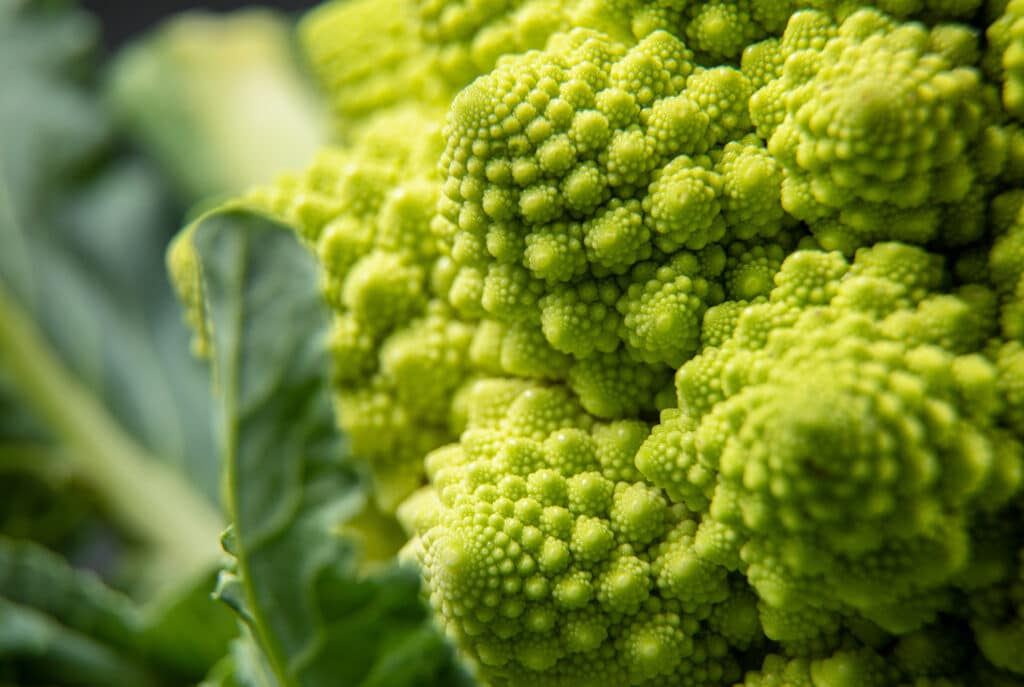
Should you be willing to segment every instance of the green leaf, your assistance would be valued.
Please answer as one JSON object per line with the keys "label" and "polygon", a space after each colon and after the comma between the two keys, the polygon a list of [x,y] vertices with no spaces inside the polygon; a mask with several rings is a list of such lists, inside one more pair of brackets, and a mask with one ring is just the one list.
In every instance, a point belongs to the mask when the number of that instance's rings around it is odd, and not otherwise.
{"label": "green leaf", "polygon": [[[163,274],[163,254],[172,228],[180,224],[180,213],[162,176],[149,161],[123,151],[97,89],[94,51],[97,36],[93,19],[60,0],[0,0],[0,279],[0,525],[4,534],[30,538],[36,542],[0,539],[0,682],[72,685],[166,685],[197,681],[226,651],[237,626],[229,612],[209,599],[221,558],[216,541],[223,521],[215,506],[220,471],[214,447],[208,387],[204,367],[190,358],[175,298]],[[88,569],[131,588],[134,599],[114,591]]]}
{"label": "green leaf", "polygon": [[228,609],[214,602],[211,594],[215,586],[215,572],[185,581],[173,588],[173,593],[167,593],[141,609],[142,625],[136,637],[139,646],[149,660],[163,666],[173,667],[176,672],[193,680],[207,672],[211,666],[218,662],[228,650],[230,642],[238,633],[237,624]]}
{"label": "green leaf", "polygon": [[67,454],[81,474],[88,477],[93,488],[104,495],[104,504],[111,514],[131,532],[159,550],[159,557],[177,561],[179,572],[191,574],[204,569],[216,560],[214,547],[218,516],[168,466],[157,461],[131,437],[126,435],[107,409],[74,377],[56,356],[35,325],[11,299],[0,284],[0,320],[6,324],[0,331],[0,363],[9,366],[24,398],[68,449]]}
{"label": "green leaf", "polygon": [[141,625],[136,608],[130,600],[106,587],[99,579],[85,572],[73,569],[60,557],[30,542],[0,538],[0,597],[24,607],[29,607],[46,616],[62,616],[61,624],[69,630],[88,635],[103,643],[117,643],[125,637],[134,635]]}
{"label": "green leaf", "polygon": [[63,558],[33,543],[0,537],[0,676],[4,667],[22,679],[49,679],[63,684],[104,686],[114,684],[136,685],[179,684],[197,678],[225,653],[235,629],[229,615],[209,601],[211,578],[180,586],[179,593],[158,604],[144,609],[129,598],[107,587],[92,573],[71,567]]}
{"label": "green leaf", "polygon": [[[94,497],[78,479],[58,448],[44,438],[35,434],[35,429],[23,419],[10,423],[0,421],[0,482],[4,499],[0,499],[0,532],[13,537],[33,539],[50,548],[74,556],[99,512]],[[0,416],[4,415],[6,409],[0,399]],[[15,417],[21,406],[14,406]]]}
{"label": "green leaf", "polygon": [[[187,355],[187,337],[171,290],[163,276],[162,257],[171,229],[180,217],[160,174],[147,161],[119,152],[108,112],[95,92],[93,51],[97,36],[92,18],[56,1],[0,0],[0,185],[0,372],[6,396],[24,408],[47,442],[55,444],[77,478],[96,495],[106,516],[153,557],[146,568],[153,590],[217,565],[216,535],[222,524],[216,509],[219,469],[212,440],[211,409],[204,369]],[[7,443],[23,430],[4,423],[0,443]],[[33,452],[19,454],[29,463]]]}
{"label": "green leaf", "polygon": [[250,626],[279,685],[313,687],[332,685],[451,685],[462,679],[442,638],[435,632],[419,599],[419,582],[413,571],[391,565],[363,575],[360,547],[342,532],[367,506],[367,485],[336,431],[328,379],[329,360],[324,344],[329,321],[313,259],[289,230],[240,207],[206,215],[180,238],[171,255],[172,270],[192,297],[193,319],[204,324],[216,381],[221,447],[226,466],[226,503],[233,526],[224,540],[237,559],[237,570],[223,574],[220,593]]}
{"label": "green leaf", "polygon": [[35,684],[58,684],[79,687],[98,687],[102,685],[131,685],[135,687],[147,687],[161,684],[156,676],[143,665],[85,634],[71,629],[54,619],[32,608],[18,605],[0,598],[0,677],[15,680],[20,684],[30,680]]}
{"label": "green leaf", "polygon": [[229,654],[213,668],[199,687],[277,687],[278,682],[250,631],[247,625],[242,630],[241,636],[232,642]]}

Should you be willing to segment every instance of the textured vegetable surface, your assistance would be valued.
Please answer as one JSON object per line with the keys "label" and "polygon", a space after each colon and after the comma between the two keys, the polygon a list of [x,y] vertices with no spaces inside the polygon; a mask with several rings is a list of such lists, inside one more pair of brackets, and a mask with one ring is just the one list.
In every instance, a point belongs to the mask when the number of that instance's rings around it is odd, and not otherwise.
{"label": "textured vegetable surface", "polygon": [[1024,449],[1020,386],[1024,143],[1018,120],[1018,2],[644,2],[602,0],[491,2],[330,2],[303,19],[299,33],[335,110],[336,140],[308,169],[248,195],[241,204],[290,224],[321,265],[323,299],[334,313],[328,336],[337,422],[372,473],[377,507],[397,517],[410,535],[401,557],[418,565],[433,614],[481,685],[812,685],[816,687],[1021,684]]}

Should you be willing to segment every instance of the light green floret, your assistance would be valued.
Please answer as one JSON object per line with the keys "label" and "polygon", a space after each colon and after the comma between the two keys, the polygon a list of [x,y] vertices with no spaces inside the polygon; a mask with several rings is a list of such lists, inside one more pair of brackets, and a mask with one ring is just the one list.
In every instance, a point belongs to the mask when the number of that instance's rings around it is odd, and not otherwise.
{"label": "light green floret", "polygon": [[866,2],[859,2],[855,0],[808,0],[799,2],[801,6],[814,8],[828,11],[843,19],[866,6],[873,7],[894,17],[902,19],[916,19],[932,23],[957,19],[970,20],[984,3],[984,0],[870,0]]}
{"label": "light green floret", "polygon": [[979,31],[972,26],[948,23],[932,26],[929,32],[929,50],[941,55],[953,66],[965,66],[978,65],[983,58],[981,50]]}
{"label": "light green floret", "polygon": [[340,298],[333,296],[328,300],[340,300],[341,306],[373,333],[383,335],[418,315],[424,310],[427,300],[422,288],[427,275],[422,266],[409,262],[404,254],[381,251],[372,251],[361,258],[346,272],[329,272],[334,279],[343,281],[339,288]]}
{"label": "light green floret", "polygon": [[[972,599],[972,615],[971,624],[978,647],[987,659],[995,666],[1015,674],[1024,676],[1024,658],[1020,650],[1024,637],[1024,544],[1018,550],[1008,578],[976,592]],[[1013,546],[1011,538],[1001,544]],[[1024,518],[1018,517],[1018,523],[1024,522]]]}
{"label": "light green floret", "polygon": [[753,2],[746,0],[714,0],[710,2],[696,3],[686,27],[686,39],[702,51],[716,57],[734,57],[742,52],[744,47],[765,37],[767,31],[754,21],[753,11],[760,5],[772,5],[772,2]]}
{"label": "light green floret", "polygon": [[542,298],[539,304],[541,309],[541,325],[545,336],[554,348],[579,358],[586,358],[597,352],[611,353],[619,347],[619,331],[621,319],[615,306],[623,293],[616,279],[587,281],[577,285],[565,285],[556,287]]}
{"label": "light green floret", "polygon": [[[769,294],[774,286],[774,277],[779,270],[787,253],[783,245],[773,243],[751,246],[742,242],[736,242],[728,246],[728,255],[724,272],[724,283],[726,296],[732,301],[750,301]],[[702,340],[705,345],[711,345],[703,339],[702,331]]]}
{"label": "light green floret", "polygon": [[652,261],[638,264],[632,271],[630,283],[616,305],[622,316],[622,337],[629,351],[638,359],[650,362],[664,362],[674,368],[695,353],[699,346],[700,323],[706,309],[724,300],[723,288],[716,282],[726,262],[724,252],[717,246],[696,254],[684,251],[678,253],[662,264]]}
{"label": "light green floret", "polygon": [[1000,306],[1000,320],[1003,336],[1008,339],[1024,342],[1024,223],[1019,207],[1018,192],[1012,191],[995,198],[992,205],[996,219],[994,228],[996,235],[989,251],[985,276],[999,296]]}
{"label": "light green floret", "polygon": [[671,404],[671,371],[661,366],[652,366],[638,361],[626,350],[620,349],[613,353],[601,353],[576,362],[569,371],[568,384],[586,410],[590,413],[604,419],[644,416],[648,416]]}
{"label": "light green floret", "polygon": [[730,336],[683,365],[677,375],[678,408],[667,412],[637,455],[637,466],[650,481],[693,510],[708,513],[700,527],[713,527],[716,542],[731,530],[732,555],[718,547],[712,559],[734,561],[761,598],[761,620],[768,638],[788,641],[820,636],[845,615],[857,613],[891,632],[903,633],[929,622],[953,602],[952,592],[971,555],[970,527],[976,513],[1001,509],[1019,492],[1024,476],[1021,444],[1002,427],[1010,418],[996,367],[982,353],[995,327],[994,308],[974,306],[993,296],[980,285],[959,295],[936,293],[945,278],[940,258],[903,244],[880,244],[860,251],[851,266],[837,253],[798,251],[785,260],[767,302],[748,307],[724,328]]}
{"label": "light green floret", "polygon": [[[692,67],[684,47],[665,33],[655,35],[629,50],[596,34],[575,30],[546,53],[534,53],[509,60],[462,92],[455,101],[447,125],[448,147],[442,159],[442,169],[447,178],[441,212],[451,228],[441,234],[449,237],[456,262],[479,269],[468,260],[519,262],[540,280],[567,281],[593,270],[621,272],[650,252],[645,229],[630,217],[641,218],[639,208],[630,204],[630,190],[645,185],[656,162],[677,151],[678,147],[664,140],[665,151],[652,160],[656,140],[641,130],[641,109],[682,88]],[[480,252],[462,244],[482,246]]]}
{"label": "light green floret", "polygon": [[467,372],[467,353],[474,335],[474,325],[456,319],[448,306],[437,300],[431,302],[424,316],[413,321],[387,338],[380,346],[380,373],[393,383],[398,404],[408,409],[414,417],[431,425],[443,427],[449,422],[452,398],[465,379]]}
{"label": "light green floret", "polygon": [[478,2],[470,0],[413,0],[417,7],[419,35],[423,41],[434,49],[439,70],[447,82],[456,88],[461,88],[479,75],[489,72],[503,55],[519,53],[542,48],[551,35],[570,26],[569,15],[573,3],[562,0],[515,0],[500,2]]}
{"label": "light green floret", "polygon": [[354,386],[338,388],[335,399],[339,424],[351,445],[353,453],[369,465],[374,481],[374,497],[385,512],[393,512],[400,502],[423,484],[423,456],[434,448],[450,440],[452,433],[447,424],[430,426],[414,416],[411,411],[396,402],[396,392],[391,381],[379,374]]}
{"label": "light green floret", "polygon": [[[630,26],[633,36],[640,39],[657,30],[665,30],[684,40],[699,56],[702,63],[720,63],[736,61],[747,46],[766,37],[781,34],[790,15],[799,7],[815,4],[813,0],[713,0],[709,2],[699,2],[691,0],[659,0],[652,2],[636,0],[583,0],[573,16],[574,24],[612,32],[622,26]],[[922,11],[921,6],[906,9],[906,13]],[[829,8],[836,3],[828,2]]]}
{"label": "light green floret", "polygon": [[661,263],[654,261],[639,263],[630,271],[630,279],[616,305],[622,317],[620,335],[632,357],[641,361],[666,363],[675,370],[703,346],[703,319],[707,310],[726,301],[750,301],[766,295],[773,289],[773,280],[785,257],[796,244],[796,233],[784,232],[770,243],[755,245],[734,241],[724,248],[716,245],[697,252],[680,251]]}
{"label": "light green floret", "polygon": [[204,301],[201,264],[196,251],[192,245],[193,230],[186,229],[181,232],[170,242],[167,252],[167,269],[176,295],[183,308],[183,318],[192,335],[190,344],[192,353],[197,359],[208,359],[213,353],[211,324],[207,318],[207,312]]}
{"label": "light green floret", "polygon": [[[450,289],[449,259],[441,257],[430,226],[441,189],[431,160],[439,154],[439,125],[426,112],[396,109],[368,123],[357,147],[327,149],[304,174],[284,178],[277,186],[254,193],[252,201],[289,222],[316,255],[322,268],[325,299],[336,313],[328,344],[334,359],[334,381],[339,424],[351,442],[353,452],[371,465],[379,505],[388,512],[423,482],[422,456],[457,435],[461,422],[452,405],[458,391],[474,372],[470,356],[476,325],[461,319],[440,296]],[[515,342],[508,347],[520,354],[505,363],[515,369],[522,359],[532,360],[529,342]],[[536,361],[527,371],[532,374],[542,365]],[[413,138],[404,134],[413,128],[420,133]]]}
{"label": "light green floret", "polygon": [[470,353],[471,360],[475,368],[482,373],[493,375],[507,374],[534,379],[564,380],[573,361],[569,356],[551,347],[538,327],[521,323],[508,324],[493,320],[484,320],[477,327]]}
{"label": "light green floret", "polygon": [[[655,367],[638,360],[627,351],[619,347],[615,328],[608,332],[614,339],[612,351],[593,351],[579,360],[554,347],[549,343],[544,330],[534,322],[522,321],[508,323],[489,319],[479,322],[470,350],[470,361],[477,372],[493,375],[514,375],[537,380],[561,381],[571,389],[587,412],[606,419],[653,415],[660,408],[671,403],[671,368]],[[553,318],[568,318],[558,325],[585,342],[590,331],[584,316],[588,308],[583,308],[579,326],[575,327],[575,319],[555,305],[546,305],[546,312]]]}
{"label": "light green floret", "polygon": [[795,217],[806,222],[825,248],[847,252],[879,240],[899,240],[911,243],[956,247],[980,238],[984,228],[985,197],[1006,163],[1008,139],[994,128],[998,117],[992,94],[973,65],[964,64],[964,51],[945,47],[950,31],[932,32],[920,24],[900,24],[873,10],[862,10],[849,15],[840,26],[830,26],[827,16],[807,11],[794,14],[779,45],[785,62],[780,77],[761,88],[750,100],[750,112],[760,137],[768,140],[768,151],[785,169],[781,206]]}
{"label": "light green floret", "polygon": [[637,480],[629,459],[648,432],[645,424],[629,421],[599,423],[582,411],[571,394],[559,387],[530,386],[506,401],[500,414],[490,392],[505,382],[478,382],[468,403],[486,405],[485,413],[470,412],[470,421],[460,443],[434,452],[426,461],[440,504],[420,521],[427,525],[414,544],[436,615],[485,684],[575,687],[582,685],[677,685],[690,687],[730,683],[740,678],[739,665],[725,636],[748,637],[757,619],[730,602],[734,593],[724,567],[697,558],[691,549],[697,523],[686,509],[670,505],[661,490]]}
{"label": "light green floret", "polygon": [[[735,238],[773,237],[791,222],[781,208],[783,172],[755,137],[742,138],[751,130],[746,104],[753,89],[745,74],[732,67],[701,68],[693,65],[691,52],[674,36],[657,30],[630,47],[591,31],[578,30],[557,37],[545,51],[510,57],[458,94],[449,113],[441,170],[446,179],[434,230],[458,271],[448,296],[459,311],[511,323],[538,323],[552,347],[593,368],[592,356],[625,350],[631,360],[655,366],[677,366],[698,349],[702,313],[723,299],[724,252],[714,244]],[[606,417],[611,398],[590,401],[592,394],[584,394],[587,411]],[[684,251],[707,249],[723,257],[716,260]]]}
{"label": "light green floret", "polygon": [[708,69],[697,69],[687,80],[687,95],[709,116],[709,126],[707,140],[709,146],[724,145],[731,141],[740,139],[752,129],[748,111],[748,101],[753,91],[750,81],[740,70],[727,66],[721,66]]}
{"label": "light green floret", "polygon": [[311,68],[324,90],[335,116],[336,135],[345,140],[355,140],[352,131],[369,117],[388,107],[409,102],[444,104],[451,98],[450,86],[442,81],[436,73],[435,60],[418,36],[415,0],[335,0],[325,3],[304,16],[299,25],[299,38]]}
{"label": "light green floret", "polygon": [[652,251],[650,230],[644,225],[644,218],[640,201],[633,199],[626,201],[614,199],[596,216],[584,223],[583,227],[586,258],[595,265],[615,273],[620,273],[637,262],[651,257]]}
{"label": "light green floret", "polygon": [[759,298],[752,301],[734,300],[729,300],[708,309],[705,313],[702,323],[701,340],[704,347],[711,349],[720,347],[733,333],[744,310],[754,304],[765,302],[765,298]]}
{"label": "light green floret", "polygon": [[899,673],[880,656],[869,649],[837,651],[826,657],[814,659],[798,658],[792,659],[776,654],[769,654],[765,659],[760,671],[748,673],[743,683],[736,687],[855,687],[896,687],[899,681]]}
{"label": "light green floret", "polygon": [[782,208],[781,192],[784,176],[782,167],[766,150],[763,143],[756,136],[748,135],[739,140],[726,144],[716,162],[716,169],[722,178],[722,216],[730,230],[730,234],[737,239],[751,239],[756,236],[771,237],[791,221]]}
{"label": "light green floret", "polygon": [[1019,341],[1011,341],[1002,345],[998,350],[996,358],[1000,391],[1006,401],[1006,412],[1008,425],[1018,434],[1024,434],[1024,348]]}
{"label": "light green floret", "polygon": [[784,53],[779,40],[773,38],[749,45],[743,51],[740,62],[741,70],[749,80],[755,92],[779,78],[788,52]]}
{"label": "light green floret", "polygon": [[542,49],[553,34],[576,26],[601,31],[628,45],[658,31],[666,31],[685,41],[699,56],[702,63],[735,62],[746,47],[767,37],[781,34],[791,14],[800,7],[816,7],[842,18],[865,6],[873,6],[895,17],[923,19],[932,22],[972,16],[981,0],[880,0],[873,2],[818,0],[713,0],[707,3],[690,0],[516,0],[508,2],[480,2],[433,0],[415,0],[419,38],[428,46],[447,82],[459,88],[491,70],[504,55],[523,53],[532,49]]}
{"label": "light green floret", "polygon": [[711,169],[711,160],[705,157],[694,160],[682,154],[658,172],[644,200],[644,208],[656,238],[657,245],[667,252],[682,248],[699,249],[710,243],[721,241],[726,229],[725,221],[721,214],[722,178]]}

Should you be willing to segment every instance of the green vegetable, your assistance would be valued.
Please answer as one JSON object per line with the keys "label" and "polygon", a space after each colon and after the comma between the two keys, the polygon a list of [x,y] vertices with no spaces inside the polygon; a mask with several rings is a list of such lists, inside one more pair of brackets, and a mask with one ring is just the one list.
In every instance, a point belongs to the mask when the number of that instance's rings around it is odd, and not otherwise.
{"label": "green vegetable", "polygon": [[[336,139],[307,170],[245,195],[233,208],[289,224],[320,265],[336,422],[371,475],[376,509],[393,514],[411,536],[399,559],[418,564],[433,614],[481,685],[878,686],[1024,684],[1021,573],[1024,452],[1021,430],[1022,139],[1014,101],[1016,3],[911,3],[529,1],[498,5],[410,0],[386,4],[329,2],[302,20],[302,41],[335,111]],[[202,350],[215,338],[193,252],[174,250],[170,262]]]}
{"label": "green vegetable", "polygon": [[[1022,687],[1024,682],[1024,5],[1006,0],[645,0],[332,0],[292,24],[268,12],[182,16],[125,50],[99,79],[89,18],[60,1],[0,1],[0,514],[0,684],[280,687],[477,685],[499,687]],[[184,315],[159,273],[163,255]]]}

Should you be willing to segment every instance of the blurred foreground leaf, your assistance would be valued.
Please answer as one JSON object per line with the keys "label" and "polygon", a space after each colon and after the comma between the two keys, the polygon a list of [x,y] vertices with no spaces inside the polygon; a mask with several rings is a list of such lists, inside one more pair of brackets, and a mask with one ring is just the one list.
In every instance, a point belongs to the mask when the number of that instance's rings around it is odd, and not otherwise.
{"label": "blurred foreground leaf", "polygon": [[[73,568],[61,557],[33,543],[0,537],[0,675],[33,683],[44,681],[67,685],[180,685],[201,674],[225,652],[226,639],[234,632],[229,618],[209,603],[210,576],[180,589],[178,596],[168,595],[158,604],[143,608],[124,595],[107,588],[94,574]],[[204,603],[196,603],[196,596],[202,596]]]}
{"label": "blurred foreground leaf", "polygon": [[107,114],[90,91],[89,66],[96,30],[87,16],[52,2],[4,2],[0,11],[0,142],[0,246],[0,364],[12,392],[62,448],[80,476],[100,495],[115,519],[134,537],[163,549],[183,569],[201,570],[217,557],[211,536],[220,521],[211,503],[194,492],[183,477],[213,499],[216,495],[218,468],[211,438],[208,396],[201,366],[190,360],[173,295],[162,274],[162,252],[177,215],[158,174],[147,162],[115,153]]}

